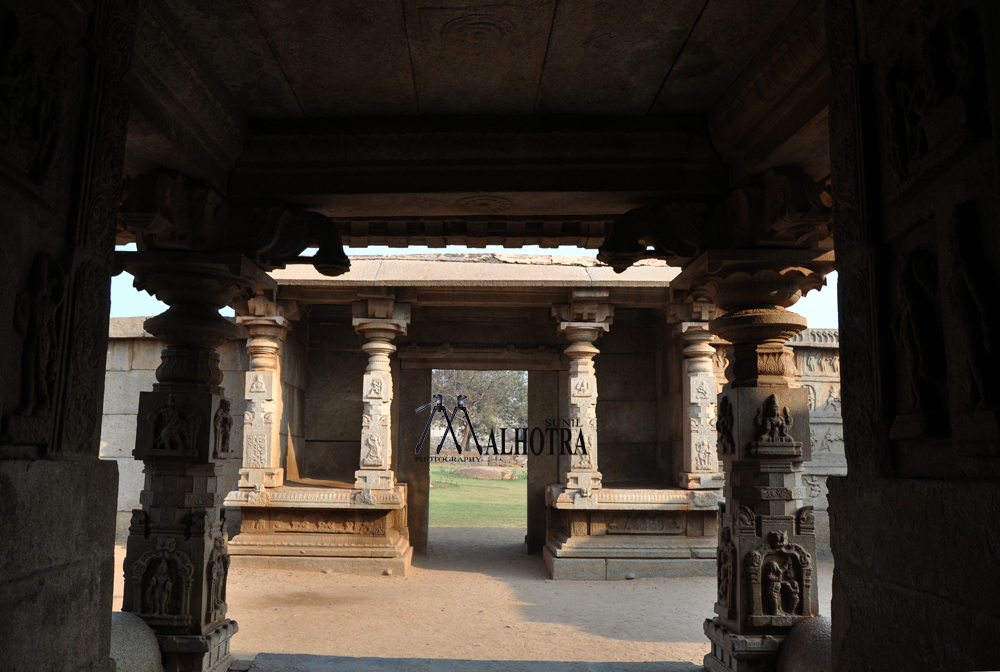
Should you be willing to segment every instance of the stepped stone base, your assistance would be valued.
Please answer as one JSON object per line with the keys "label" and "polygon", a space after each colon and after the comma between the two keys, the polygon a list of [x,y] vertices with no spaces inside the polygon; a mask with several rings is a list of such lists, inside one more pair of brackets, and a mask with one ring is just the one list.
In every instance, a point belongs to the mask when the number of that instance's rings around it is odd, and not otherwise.
{"label": "stepped stone base", "polygon": [[701,576],[713,576],[716,572],[716,559],[690,559],[608,558],[578,558],[556,557],[547,545],[543,550],[543,559],[550,574],[554,580],[619,580],[645,578],[659,578]]}
{"label": "stepped stone base", "polygon": [[274,569],[296,571],[330,572],[374,576],[388,575],[406,577],[411,566],[413,550],[408,544],[400,557],[344,557],[328,556],[324,557],[264,555],[241,555],[232,557],[231,567],[241,569]]}

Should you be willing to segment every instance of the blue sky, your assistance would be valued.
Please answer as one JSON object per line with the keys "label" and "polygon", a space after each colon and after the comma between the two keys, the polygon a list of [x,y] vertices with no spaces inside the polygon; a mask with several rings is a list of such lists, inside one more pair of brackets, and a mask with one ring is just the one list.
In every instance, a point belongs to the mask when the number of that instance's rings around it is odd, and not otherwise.
{"label": "blue sky", "polygon": [[[462,253],[537,254],[544,255],[595,256],[597,251],[568,246],[555,249],[529,246],[513,250],[500,246],[472,249],[462,246],[450,246],[446,248],[409,247],[404,249],[383,247],[350,248],[346,250],[350,256],[377,255]],[[136,291],[132,286],[132,276],[124,273],[112,279],[111,299],[111,317],[153,316],[164,311],[167,307],[148,294]],[[832,273],[827,280],[827,286],[820,291],[810,293],[793,307],[794,311],[806,317],[811,328],[838,328],[837,301],[837,273]],[[233,315],[233,310],[228,308],[221,312],[225,315]],[[134,246],[122,246],[117,249],[134,249]]]}

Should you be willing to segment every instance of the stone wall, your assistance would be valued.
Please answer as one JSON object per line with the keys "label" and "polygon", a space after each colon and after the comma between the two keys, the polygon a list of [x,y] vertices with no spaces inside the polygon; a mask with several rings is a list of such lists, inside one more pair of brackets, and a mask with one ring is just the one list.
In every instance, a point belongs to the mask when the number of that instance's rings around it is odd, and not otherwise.
{"label": "stone wall", "polygon": [[286,477],[290,480],[335,481],[353,484],[359,462],[363,407],[362,384],[368,357],[361,349],[361,340],[351,325],[351,306],[324,306],[314,306],[305,328],[306,348],[307,365],[304,374],[304,442],[290,454],[295,460],[294,466],[289,459]]}
{"label": "stone wall", "polygon": [[[144,483],[143,463],[134,459],[132,453],[135,445],[136,417],[139,400],[139,392],[151,390],[156,381],[155,371],[160,362],[162,343],[144,331],[142,325],[146,317],[111,318],[109,329],[102,428],[100,442],[100,457],[117,463],[119,476],[118,487],[118,537],[126,533],[132,509],[140,508],[139,495]],[[232,417],[241,418],[245,409],[243,394],[245,372],[250,365],[244,339],[225,344],[219,349],[224,377],[223,385],[232,404]],[[225,471],[225,480],[235,489],[242,458],[243,422],[234,422],[230,438],[231,459]]]}
{"label": "stone wall", "polygon": [[597,405],[598,423],[599,467],[606,487],[657,483],[671,485],[668,474],[657,469],[657,414],[658,408],[656,356],[656,319],[654,311],[631,309],[616,309],[611,329],[595,344],[601,351],[594,359],[599,394]]}
{"label": "stone wall", "polygon": [[828,490],[827,479],[832,476],[844,476],[847,472],[847,463],[844,448],[840,383],[839,331],[832,329],[807,329],[791,339],[789,343],[794,349],[800,385],[809,391],[809,414],[812,445],[812,459],[804,463],[803,486],[808,490],[804,504],[814,507],[818,556],[823,561],[833,561],[830,545]]}

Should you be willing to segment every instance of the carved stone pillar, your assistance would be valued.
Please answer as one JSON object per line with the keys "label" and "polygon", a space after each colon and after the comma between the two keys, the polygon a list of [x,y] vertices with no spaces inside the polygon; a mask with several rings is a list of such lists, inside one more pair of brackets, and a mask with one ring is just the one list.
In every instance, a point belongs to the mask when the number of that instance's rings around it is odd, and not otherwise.
{"label": "carved stone pillar", "polygon": [[118,264],[136,277],[136,288],[147,290],[169,306],[166,312],[145,322],[144,328],[165,343],[153,391],[140,393],[134,456],[144,462],[145,485],[140,497],[142,508],[134,510],[127,543],[123,608],[143,618],[157,634],[166,670],[225,671],[230,664],[229,642],[238,625],[226,617],[226,584],[229,562],[226,537],[221,466],[229,458],[230,402],[223,394],[218,346],[241,335],[241,329],[217,313],[240,293],[249,294],[270,279],[244,256],[177,252],[144,252],[120,255]]}
{"label": "carved stone pillar", "polygon": [[718,618],[706,620],[705,631],[712,643],[712,652],[705,657],[705,668],[714,672],[758,672],[773,669],[782,640],[797,622],[818,615],[818,594],[815,573],[815,533],[812,507],[802,506],[806,491],[802,482],[802,465],[811,455],[807,390],[789,386],[795,371],[791,350],[784,342],[806,327],[806,319],[786,310],[807,290],[820,287],[830,263],[761,263],[710,259],[701,269],[703,274],[689,285],[705,293],[728,314],[710,321],[711,332],[733,343],[729,383],[718,397],[717,448],[725,469],[725,503],[721,510],[718,556],[718,598],[715,607]]}
{"label": "carved stone pillar", "polygon": [[713,336],[706,321],[686,321],[676,325],[675,332],[680,334],[687,344],[683,350],[685,357],[684,383],[682,389],[682,400],[685,408],[681,463],[679,486],[690,489],[702,489],[721,488],[724,480],[716,450],[717,386],[713,360],[716,350],[710,343]]}
{"label": "carved stone pillar", "polygon": [[392,378],[389,357],[397,349],[390,342],[399,334],[405,334],[410,318],[410,304],[395,303],[392,298],[378,298],[355,302],[353,322],[354,328],[368,340],[361,348],[370,356],[364,377],[363,388],[364,410],[361,441],[360,466],[356,473],[355,487],[361,490],[360,503],[367,504],[374,503],[372,492],[392,490],[395,485],[394,473],[391,469],[391,404],[393,396]]}
{"label": "carved stone pillar", "polygon": [[[552,314],[560,319],[558,330],[571,342],[564,352],[570,359],[568,382],[568,415],[574,426],[571,431],[577,435],[570,440],[571,454],[567,456],[560,456],[560,480],[567,490],[575,490],[584,498],[590,497],[593,490],[602,488],[602,476],[598,469],[598,444],[596,404],[598,396],[597,381],[592,358],[600,352],[592,343],[602,334],[608,331],[613,318],[613,306],[584,298],[571,304],[557,305],[552,308]],[[578,446],[579,437],[583,438],[584,446]],[[574,298],[580,293],[575,291]]]}
{"label": "carved stone pillar", "polygon": [[246,407],[243,452],[243,467],[240,471],[239,490],[254,490],[248,503],[253,505],[255,499],[263,499],[260,494],[266,488],[277,488],[283,484],[284,471],[281,466],[280,425],[282,410],[282,397],[280,351],[291,325],[285,317],[277,315],[275,304],[261,295],[248,300],[248,305],[253,315],[236,317],[236,322],[248,331],[247,348],[250,355],[250,366],[246,375],[245,390]]}

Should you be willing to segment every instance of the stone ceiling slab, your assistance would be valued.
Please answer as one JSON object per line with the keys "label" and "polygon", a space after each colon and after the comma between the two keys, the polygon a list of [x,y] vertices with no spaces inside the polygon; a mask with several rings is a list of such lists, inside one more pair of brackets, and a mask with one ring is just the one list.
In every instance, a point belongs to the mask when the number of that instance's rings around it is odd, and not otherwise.
{"label": "stone ceiling slab", "polygon": [[165,0],[163,8],[171,14],[180,35],[186,36],[186,41],[199,55],[202,63],[218,81],[225,85],[230,95],[245,117],[297,118],[302,116],[302,111],[249,6],[241,2],[235,3],[228,0]]}
{"label": "stone ceiling slab", "polygon": [[424,114],[529,114],[533,112],[555,8],[556,0],[511,0],[507,2],[491,3],[473,0],[404,0],[406,26],[419,102],[419,111]]}
{"label": "stone ceiling slab", "polygon": [[360,2],[298,2],[291,0],[247,0],[307,117],[411,114],[418,113],[402,9],[399,0],[364,0]]}
{"label": "stone ceiling slab", "polygon": [[536,111],[540,113],[569,113],[583,111],[592,114],[644,115],[649,111],[665,78],[707,0],[687,0],[668,2],[660,0],[630,0],[619,2],[607,2],[603,0],[581,0],[560,3],[556,12],[539,89]]}
{"label": "stone ceiling slab", "polygon": [[753,58],[760,47],[796,4],[796,0],[769,0],[765,2],[749,2],[745,0],[709,0],[650,111],[653,114],[687,114],[703,112],[710,108]]}

